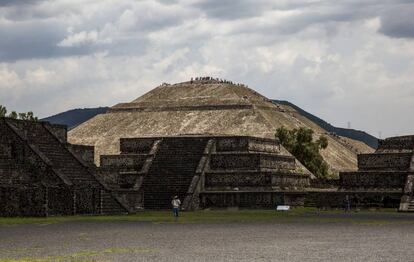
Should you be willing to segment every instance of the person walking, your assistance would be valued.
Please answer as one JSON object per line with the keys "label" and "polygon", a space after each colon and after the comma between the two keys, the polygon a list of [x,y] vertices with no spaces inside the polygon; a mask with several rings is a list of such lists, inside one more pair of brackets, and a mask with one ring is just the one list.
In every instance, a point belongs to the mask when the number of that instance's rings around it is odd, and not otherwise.
{"label": "person walking", "polygon": [[173,200],[171,202],[173,210],[173,214],[175,218],[178,218],[179,214],[179,210],[181,203],[180,198],[179,200],[178,196],[174,196]]}

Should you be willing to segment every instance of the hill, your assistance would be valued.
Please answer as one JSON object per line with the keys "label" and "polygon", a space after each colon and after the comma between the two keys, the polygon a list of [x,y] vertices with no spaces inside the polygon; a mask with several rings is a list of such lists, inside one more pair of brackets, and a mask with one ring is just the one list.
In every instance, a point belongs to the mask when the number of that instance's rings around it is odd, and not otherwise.
{"label": "hill", "polygon": [[88,120],[99,114],[101,114],[106,113],[109,108],[107,107],[100,107],[98,108],[92,108],[74,109],[64,112],[45,118],[41,119],[43,121],[47,121],[51,123],[67,125],[69,130],[74,128],[79,125]]}

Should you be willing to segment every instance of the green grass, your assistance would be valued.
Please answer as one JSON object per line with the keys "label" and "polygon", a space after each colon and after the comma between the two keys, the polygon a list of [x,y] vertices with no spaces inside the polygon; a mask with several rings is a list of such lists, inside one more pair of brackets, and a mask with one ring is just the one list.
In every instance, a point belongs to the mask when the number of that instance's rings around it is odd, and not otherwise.
{"label": "green grass", "polygon": [[[407,222],[414,221],[414,214],[404,214],[398,213],[393,209],[386,209],[382,210],[353,212],[349,214],[345,214],[340,210],[322,211],[318,214],[314,208],[295,208],[286,212],[278,212],[274,210],[205,210],[186,212],[181,212],[180,216],[177,220],[172,217],[172,213],[168,211],[146,211],[131,215],[90,216],[60,216],[43,218],[29,217],[22,217],[12,218],[0,217],[0,226],[8,226],[23,224],[50,225],[48,224],[83,221],[84,222],[114,222],[121,221],[140,222],[163,223],[230,223],[234,222],[239,223],[272,222],[276,223],[301,222],[340,222],[363,223],[389,223],[386,214],[397,216],[407,217]],[[370,214],[373,219],[364,219],[363,214]],[[385,213],[385,219],[383,218]]]}

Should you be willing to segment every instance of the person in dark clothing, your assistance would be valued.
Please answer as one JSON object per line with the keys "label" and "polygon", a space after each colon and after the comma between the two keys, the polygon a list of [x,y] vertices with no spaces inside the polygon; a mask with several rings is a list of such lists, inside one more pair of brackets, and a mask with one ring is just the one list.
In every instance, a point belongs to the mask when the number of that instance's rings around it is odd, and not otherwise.
{"label": "person in dark clothing", "polygon": [[346,195],[344,202],[345,208],[345,212],[350,212],[351,210],[351,204],[350,199],[348,195]]}

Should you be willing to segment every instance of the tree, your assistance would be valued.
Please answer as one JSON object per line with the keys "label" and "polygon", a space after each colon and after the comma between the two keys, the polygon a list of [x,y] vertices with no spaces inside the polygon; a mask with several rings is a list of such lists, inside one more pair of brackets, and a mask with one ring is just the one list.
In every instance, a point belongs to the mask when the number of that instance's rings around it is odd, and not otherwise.
{"label": "tree", "polygon": [[293,155],[311,172],[316,176],[320,178],[325,178],[329,177],[328,165],[324,160],[319,151],[325,149],[328,145],[328,141],[326,137],[320,135],[319,140],[313,141],[313,130],[308,128],[304,128],[302,127],[298,129],[289,130],[283,127],[277,129],[276,136],[279,140],[282,145]]}
{"label": "tree", "polygon": [[16,111],[12,111],[8,116],[10,118],[14,119],[18,119],[18,113],[17,115]]}
{"label": "tree", "polygon": [[7,110],[5,106],[0,105],[0,117],[8,117],[13,119],[17,119],[33,121],[38,121],[38,118],[34,116],[33,112],[30,111],[26,113],[18,113],[15,111],[10,112],[7,116]]}
{"label": "tree", "polygon": [[5,107],[1,105],[0,106],[0,117],[5,117],[7,113],[7,111],[6,107]]}
{"label": "tree", "polygon": [[37,121],[38,119],[38,118],[34,116],[33,112],[30,111],[26,113],[20,113],[18,114],[18,118],[22,120]]}

